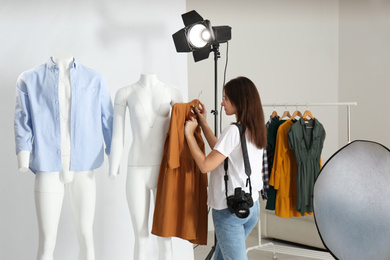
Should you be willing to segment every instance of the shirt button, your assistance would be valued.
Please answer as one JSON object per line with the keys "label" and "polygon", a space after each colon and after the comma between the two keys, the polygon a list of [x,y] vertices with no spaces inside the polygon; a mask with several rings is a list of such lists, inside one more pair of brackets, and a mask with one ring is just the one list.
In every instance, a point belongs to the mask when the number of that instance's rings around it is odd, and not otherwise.
{"label": "shirt button", "polygon": [[61,153],[58,149],[57,153],[60,154]]}
{"label": "shirt button", "polygon": [[56,88],[59,86],[56,84],[55,87]]}
{"label": "shirt button", "polygon": [[56,116],[56,120],[59,120],[58,116],[57,118]]}
{"label": "shirt button", "polygon": [[54,103],[58,104],[60,102],[57,101]]}

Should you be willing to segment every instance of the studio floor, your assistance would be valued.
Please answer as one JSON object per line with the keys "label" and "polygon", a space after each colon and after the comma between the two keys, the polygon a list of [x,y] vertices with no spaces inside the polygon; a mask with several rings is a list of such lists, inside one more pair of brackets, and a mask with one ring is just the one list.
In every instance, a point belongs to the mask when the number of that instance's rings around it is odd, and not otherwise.
{"label": "studio floor", "polygon": [[[316,248],[306,247],[301,245],[290,243],[284,241],[262,238],[262,244],[270,243],[271,242],[277,246],[284,248],[286,247],[293,250],[290,251],[298,251],[303,250],[306,252],[310,252],[313,250],[317,252],[321,255],[326,255],[322,258],[305,256],[301,256],[284,253],[275,252],[277,258],[273,258],[274,256],[273,252],[266,251],[254,249],[248,252],[248,260],[271,260],[275,259],[280,260],[307,260],[330,259],[335,259],[329,254]],[[208,237],[208,246],[199,246],[194,249],[194,260],[205,260],[211,249],[214,244],[214,232],[209,230]],[[249,236],[246,242],[248,248],[253,247],[258,245],[258,234],[256,226]],[[266,248],[273,248],[270,246]]]}

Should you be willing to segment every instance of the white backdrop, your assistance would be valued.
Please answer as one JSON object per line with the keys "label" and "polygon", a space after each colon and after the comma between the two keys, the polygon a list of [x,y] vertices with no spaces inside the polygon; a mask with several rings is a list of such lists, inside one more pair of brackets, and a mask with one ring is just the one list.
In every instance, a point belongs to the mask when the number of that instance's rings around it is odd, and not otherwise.
{"label": "white backdrop", "polygon": [[[2,172],[0,186],[0,259],[22,260],[35,258],[38,241],[38,234],[33,193],[34,173],[18,173],[15,152],[13,125],[15,85],[18,76],[24,71],[44,63],[54,54],[60,52],[70,52],[83,64],[101,73],[107,81],[112,100],[117,90],[138,80],[141,73],[156,73],[163,82],[175,86],[181,90],[184,100],[187,101],[187,55],[178,55],[175,51],[171,35],[183,26],[180,15],[185,12],[185,0],[160,1],[156,0],[139,0],[115,1],[109,0],[89,1],[85,0],[69,1],[42,0],[30,1],[12,1],[0,0],[0,67],[1,79],[0,83],[1,131],[1,159]],[[96,260],[125,260],[132,259],[134,238],[125,194],[126,164],[127,154],[122,160],[121,175],[114,181],[108,179],[108,162],[107,157],[103,167],[95,171],[97,179],[97,200],[94,229]],[[70,205],[66,194],[61,217],[55,254],[55,260],[77,259],[78,243]],[[174,259],[193,259],[191,245],[186,241],[174,239]],[[150,243],[150,259],[156,259],[157,247],[154,237]],[[130,138],[126,138],[129,147]]]}

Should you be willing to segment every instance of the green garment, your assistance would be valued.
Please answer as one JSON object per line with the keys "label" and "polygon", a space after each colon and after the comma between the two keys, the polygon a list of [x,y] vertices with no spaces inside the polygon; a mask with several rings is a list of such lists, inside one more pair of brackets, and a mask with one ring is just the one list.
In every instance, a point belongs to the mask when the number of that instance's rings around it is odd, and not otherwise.
{"label": "green garment", "polygon": [[[276,146],[276,141],[277,133],[279,126],[285,122],[287,120],[281,120],[277,119],[270,124],[268,128],[267,135],[267,146],[268,164],[269,178],[271,177],[273,165],[275,148]],[[268,197],[266,205],[266,209],[271,210],[275,210],[276,196],[276,191],[273,186],[270,185],[269,188],[268,193]]]}
{"label": "green garment", "polygon": [[320,159],[326,134],[323,126],[317,119],[305,121],[304,118],[300,118],[289,130],[288,133],[289,147],[294,150],[297,164],[297,206],[296,210],[300,212],[303,216],[305,212],[313,212],[313,202],[312,198],[314,183],[320,171]]}

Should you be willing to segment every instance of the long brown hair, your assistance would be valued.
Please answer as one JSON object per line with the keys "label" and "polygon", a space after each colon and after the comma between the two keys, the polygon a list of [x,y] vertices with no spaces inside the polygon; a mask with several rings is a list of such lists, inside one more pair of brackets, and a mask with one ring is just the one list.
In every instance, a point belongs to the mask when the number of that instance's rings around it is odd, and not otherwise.
{"label": "long brown hair", "polygon": [[238,77],[233,79],[226,83],[223,89],[225,94],[232,104],[236,107],[237,111],[237,121],[241,123],[246,131],[248,128],[250,134],[249,139],[258,148],[266,148],[267,144],[267,130],[265,125],[264,114],[259,94],[257,89],[254,83],[249,79],[245,77]]}

